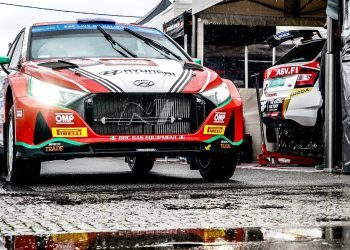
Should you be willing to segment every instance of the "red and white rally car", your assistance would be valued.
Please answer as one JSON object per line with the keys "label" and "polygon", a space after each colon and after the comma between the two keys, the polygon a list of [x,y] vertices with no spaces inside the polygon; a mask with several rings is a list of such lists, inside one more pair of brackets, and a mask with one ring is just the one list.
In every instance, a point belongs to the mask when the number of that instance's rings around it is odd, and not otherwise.
{"label": "red and white rally car", "polygon": [[228,80],[223,80],[213,71],[197,64],[173,41],[163,33],[156,29],[127,24],[119,24],[109,20],[79,20],[75,22],[49,23],[35,24],[21,31],[12,44],[7,57],[0,57],[0,64],[8,74],[2,86],[0,98],[1,107],[0,136],[0,143],[4,151],[4,162],[3,173],[7,181],[14,182],[37,177],[40,172],[40,162],[59,159],[70,159],[78,157],[125,156],[132,171],[136,173],[146,173],[152,169],[155,157],[168,156],[181,156],[192,157],[194,165],[205,179],[228,179],[234,174],[236,163],[236,148],[243,142],[242,100],[234,85]]}
{"label": "red and white rally car", "polygon": [[261,99],[261,109],[263,121],[268,128],[278,128],[278,135],[279,151],[289,153],[298,152],[298,154],[315,155],[322,154],[322,139],[323,135],[322,126],[322,107],[323,103],[322,86],[320,86],[320,72],[321,52],[325,44],[325,40],[318,31],[310,30],[302,30],[300,31],[287,31],[279,33],[269,38],[267,42],[271,47],[275,47],[289,40],[299,39],[294,47],[271,67],[265,71],[264,78],[263,93]]}

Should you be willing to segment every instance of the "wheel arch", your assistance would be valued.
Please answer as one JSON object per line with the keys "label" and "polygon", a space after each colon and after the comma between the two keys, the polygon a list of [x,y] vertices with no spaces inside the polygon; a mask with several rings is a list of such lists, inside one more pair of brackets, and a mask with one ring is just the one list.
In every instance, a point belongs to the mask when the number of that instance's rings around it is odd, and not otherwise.
{"label": "wheel arch", "polygon": [[5,103],[4,108],[5,108],[4,112],[5,116],[5,123],[8,123],[9,119],[9,113],[10,109],[14,103],[12,90],[11,86],[8,86],[5,93]]}

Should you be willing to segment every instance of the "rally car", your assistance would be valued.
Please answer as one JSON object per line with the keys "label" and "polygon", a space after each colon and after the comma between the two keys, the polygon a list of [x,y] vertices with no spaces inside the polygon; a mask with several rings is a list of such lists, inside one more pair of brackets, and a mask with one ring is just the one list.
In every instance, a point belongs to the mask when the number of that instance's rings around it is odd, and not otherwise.
{"label": "rally car", "polygon": [[320,72],[321,52],[325,44],[325,40],[317,30],[304,30],[302,31],[286,31],[275,35],[267,39],[267,43],[272,47],[276,47],[287,41],[294,40],[296,45],[270,68],[266,70],[264,76],[263,93],[261,97],[261,109],[263,121],[268,128],[277,128],[278,132],[278,145],[279,151],[288,153],[295,152],[307,155],[316,156],[323,153],[323,144],[322,140],[323,134],[322,126],[323,100],[323,86],[320,86]]}
{"label": "rally car", "polygon": [[242,103],[240,95],[232,82],[220,78],[214,71],[197,64],[172,40],[157,29],[127,24],[118,24],[111,20],[96,20],[86,19],[73,22],[41,23],[22,29],[12,44],[7,56],[0,57],[0,63],[7,74],[2,85],[0,98],[1,116],[0,143],[4,151],[3,174],[7,181],[14,182],[35,179],[40,173],[41,161],[85,157],[126,156],[126,161],[133,172],[143,174],[151,170],[156,157],[169,156],[184,156],[192,159],[191,168],[198,169],[204,179],[228,179],[234,174],[236,163],[236,149],[243,141]]}

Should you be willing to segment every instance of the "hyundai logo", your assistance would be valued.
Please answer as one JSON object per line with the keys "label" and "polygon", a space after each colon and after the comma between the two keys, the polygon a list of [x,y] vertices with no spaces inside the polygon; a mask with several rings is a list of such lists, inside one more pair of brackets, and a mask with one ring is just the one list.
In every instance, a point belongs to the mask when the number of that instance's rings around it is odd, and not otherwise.
{"label": "hyundai logo", "polygon": [[134,82],[134,85],[141,87],[150,87],[156,84],[152,81],[148,80],[138,80]]}

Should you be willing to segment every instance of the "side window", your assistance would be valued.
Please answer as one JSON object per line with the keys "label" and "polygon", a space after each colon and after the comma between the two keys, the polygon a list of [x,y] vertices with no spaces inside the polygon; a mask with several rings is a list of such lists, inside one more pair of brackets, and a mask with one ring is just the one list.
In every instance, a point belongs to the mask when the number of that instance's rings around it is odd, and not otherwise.
{"label": "side window", "polygon": [[19,38],[12,54],[11,58],[9,66],[9,68],[14,69],[16,69],[20,59],[22,50],[22,46],[24,37],[24,33],[23,31]]}
{"label": "side window", "polygon": [[343,18],[343,29],[349,29],[350,27],[349,27],[350,25],[349,21],[350,21],[349,19],[350,15],[349,17],[350,12],[349,14],[350,1],[348,0],[346,0],[342,3],[344,3]]}

